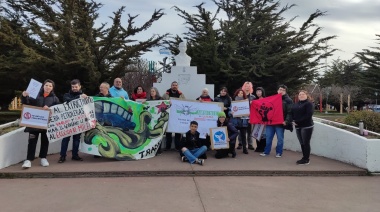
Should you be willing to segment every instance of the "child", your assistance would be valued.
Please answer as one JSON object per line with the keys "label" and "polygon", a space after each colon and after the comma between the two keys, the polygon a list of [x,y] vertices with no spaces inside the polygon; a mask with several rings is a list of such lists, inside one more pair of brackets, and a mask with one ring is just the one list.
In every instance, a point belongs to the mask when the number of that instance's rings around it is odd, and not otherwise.
{"label": "child", "polygon": [[204,165],[204,159],[199,159],[199,156],[203,155],[207,150],[207,148],[204,144],[203,146],[202,143],[199,138],[200,133],[197,131],[198,127],[198,123],[195,121],[191,121],[190,126],[190,130],[186,133],[186,137],[183,141],[181,145],[182,146],[181,150],[184,156],[180,157],[183,162],[187,162],[187,161],[191,164],[196,163],[200,165]]}

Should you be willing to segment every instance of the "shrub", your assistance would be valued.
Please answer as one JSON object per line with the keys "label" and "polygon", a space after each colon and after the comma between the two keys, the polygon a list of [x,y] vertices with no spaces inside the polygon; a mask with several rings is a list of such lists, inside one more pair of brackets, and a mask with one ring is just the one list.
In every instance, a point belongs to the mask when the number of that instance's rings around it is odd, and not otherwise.
{"label": "shrub", "polygon": [[376,113],[371,111],[354,111],[356,112],[352,112],[345,118],[344,123],[348,125],[356,126],[357,127],[360,120],[362,120],[364,123],[364,129],[365,129],[376,132],[380,132],[380,113]]}

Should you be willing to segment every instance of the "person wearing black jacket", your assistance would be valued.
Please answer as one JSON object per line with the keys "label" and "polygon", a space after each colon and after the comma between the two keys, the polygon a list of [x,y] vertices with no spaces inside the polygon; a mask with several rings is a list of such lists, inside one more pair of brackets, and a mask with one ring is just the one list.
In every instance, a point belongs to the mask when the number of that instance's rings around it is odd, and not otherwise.
{"label": "person wearing black jacket", "polygon": [[[83,98],[87,98],[87,95],[82,92],[81,88],[81,84],[79,80],[75,79],[71,81],[71,90],[67,93],[64,94],[63,99],[64,102],[69,102],[76,99]],[[72,136],[73,138],[72,156],[72,160],[80,161],[84,161],[83,160],[78,154],[80,141],[81,133]],[[70,140],[70,136],[62,139],[60,155],[59,161],[57,162],[61,163],[65,162],[66,158],[66,154],[68,146]]]}
{"label": "person wearing black jacket", "polygon": [[224,106],[223,107],[224,112],[228,117],[229,115],[230,109],[232,100],[228,93],[228,89],[225,87],[221,87],[220,90],[220,94],[218,95],[214,98],[214,102],[222,102]]}
{"label": "person wearing black jacket", "polygon": [[219,112],[218,115],[217,127],[227,127],[228,137],[227,141],[229,142],[229,149],[219,149],[216,151],[215,158],[220,159],[226,157],[228,157],[229,154],[232,154],[232,158],[235,158],[236,156],[235,146],[236,144],[236,137],[237,137],[239,133],[237,129],[233,126],[233,124],[228,121],[224,112]]}
{"label": "person wearing black jacket", "polygon": [[[40,164],[45,167],[50,166],[46,158],[48,152],[49,142],[47,136],[47,130],[37,129],[29,127],[26,127],[24,131],[29,133],[28,143],[27,158],[23,163],[22,168],[26,169],[31,167],[31,161],[33,161],[35,157],[36,146],[38,139],[40,133],[41,135],[41,141],[39,157],[41,158]],[[55,83],[51,80],[48,79],[44,81],[43,86],[40,91],[36,99],[29,97],[29,93],[23,90],[21,100],[22,104],[34,106],[44,108],[42,109],[48,110],[52,106],[59,104],[59,100],[54,93]]]}
{"label": "person wearing black jacket", "polygon": [[293,102],[290,98],[287,93],[287,86],[283,85],[279,85],[277,93],[282,95],[282,101],[283,117],[284,121],[282,124],[272,125],[267,125],[265,129],[266,130],[265,135],[266,133],[266,145],[263,153],[259,154],[262,156],[266,156],[269,155],[272,147],[272,142],[275,134],[277,135],[276,158],[282,158],[284,139],[284,130],[286,129],[292,131],[293,131],[291,112],[291,107],[292,109]]}
{"label": "person wearing black jacket", "polygon": [[312,118],[314,110],[314,105],[310,101],[308,97],[307,91],[301,90],[298,94],[299,101],[293,105],[291,110],[292,114],[293,123],[296,129],[297,137],[300,143],[303,155],[302,159],[297,161],[297,165],[307,165],[311,162],[309,158],[311,149],[310,146],[310,142],[313,131],[313,127],[314,123]]}
{"label": "person wearing black jacket", "polygon": [[200,165],[204,165],[204,159],[200,159],[199,157],[204,154],[207,150],[207,146],[203,145],[199,138],[200,133],[197,131],[198,127],[198,123],[195,121],[191,121],[190,124],[190,130],[186,133],[186,137],[181,144],[181,150],[184,156],[180,157],[183,162],[188,162],[191,164],[196,163]]}

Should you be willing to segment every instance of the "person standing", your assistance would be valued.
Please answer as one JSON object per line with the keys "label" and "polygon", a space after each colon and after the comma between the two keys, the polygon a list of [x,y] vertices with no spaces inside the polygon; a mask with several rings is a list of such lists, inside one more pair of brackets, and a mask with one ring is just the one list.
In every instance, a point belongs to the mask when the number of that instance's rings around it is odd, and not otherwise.
{"label": "person standing", "polygon": [[223,109],[225,114],[229,117],[230,113],[229,115],[232,100],[228,93],[228,89],[225,87],[221,87],[220,90],[220,94],[219,94],[214,98],[214,102],[222,102],[223,104]]}
{"label": "person standing", "polygon": [[109,91],[110,87],[110,85],[106,82],[104,82],[100,84],[99,89],[99,93],[96,95],[94,96],[101,97],[112,97],[112,96]]}
{"label": "person standing", "polygon": [[147,95],[145,91],[142,86],[137,86],[134,90],[134,92],[133,92],[131,100],[136,101],[138,99],[146,99],[147,97]]}
{"label": "person standing", "polygon": [[[183,93],[179,90],[178,89],[178,82],[174,81],[171,84],[171,88],[167,90],[165,94],[161,97],[165,100],[169,100],[172,97],[181,99],[185,99],[185,97]],[[172,133],[168,132],[166,132],[166,150],[170,150],[171,149],[172,141]],[[181,133],[175,133],[175,148],[180,151],[180,147]]]}
{"label": "person standing", "polygon": [[129,97],[127,92],[123,89],[122,84],[122,79],[120,78],[115,78],[114,81],[114,85],[109,89],[109,93],[110,93],[112,97],[121,97],[126,100],[129,100]]}
{"label": "person standing", "polygon": [[293,104],[291,112],[292,112],[293,125],[295,126],[297,137],[300,143],[303,155],[302,159],[295,162],[299,165],[308,165],[310,162],[310,153],[311,149],[310,145],[311,135],[312,137],[314,123],[312,118],[314,110],[314,106],[309,97],[307,91],[303,90],[299,90],[298,97],[299,101],[297,103]]}
{"label": "person standing", "polygon": [[[248,154],[247,147],[247,142],[246,138],[248,123],[249,123],[248,118],[248,117],[244,116],[246,117],[231,117],[231,122],[239,131],[239,137],[238,135],[239,142],[239,146],[243,148],[243,152],[244,154]],[[238,89],[235,93],[234,95],[234,99],[235,101],[239,101],[247,99],[247,98],[244,91],[242,89]],[[233,116],[233,111],[232,114]]]}
{"label": "person standing", "polygon": [[152,87],[150,90],[150,94],[147,98],[147,101],[162,100],[162,98],[159,93],[158,89],[156,87]]}
{"label": "person standing", "polygon": [[236,144],[236,138],[238,135],[239,134],[238,131],[228,120],[225,113],[223,112],[219,112],[218,114],[217,127],[227,127],[228,136],[227,141],[228,143],[229,141],[229,149],[220,149],[216,150],[215,158],[220,159],[226,157],[228,157],[229,154],[232,154],[232,158],[235,158],[236,156],[235,146]]}
{"label": "person standing", "polygon": [[[251,105],[251,102],[256,99],[255,95],[253,93],[253,86],[251,82],[247,81],[243,84],[242,88],[244,91],[246,95],[249,102],[249,105]],[[246,135],[248,142],[248,149],[253,150],[254,150],[253,144],[253,140],[251,135],[252,133],[252,125],[249,123],[247,128]]]}
{"label": "person standing", "polygon": [[[82,92],[81,88],[81,84],[79,80],[75,79],[71,81],[71,89],[68,93],[64,94],[63,99],[64,102],[69,102],[76,99],[83,98],[87,98],[87,95]],[[72,160],[80,161],[84,161],[83,160],[78,154],[80,141],[81,133],[71,136],[73,137],[72,152]],[[70,136],[62,139],[61,147],[60,156],[58,163],[62,163],[65,162],[66,158],[66,154],[68,146],[70,140]]]}
{"label": "person standing", "polygon": [[[264,152],[264,151],[266,144],[266,138],[265,131],[264,131],[260,140],[257,140],[256,138],[256,142],[257,146],[255,152]],[[256,99],[261,99],[266,97],[264,88],[260,87],[257,87],[256,90]]]}
{"label": "person standing", "polygon": [[[162,100],[162,98],[159,93],[158,89],[156,87],[152,87],[151,89],[150,87],[150,93],[147,97],[147,101],[151,101]],[[159,147],[156,153],[156,155],[160,155],[162,154],[161,145],[163,143],[160,143]]]}
{"label": "person standing", "polygon": [[201,102],[213,102],[213,100],[209,95],[209,93],[208,88],[203,88],[202,90],[202,94],[195,100],[197,100]]}
{"label": "person standing", "polygon": [[276,158],[281,158],[282,156],[283,150],[284,134],[284,130],[286,129],[293,130],[292,123],[291,111],[293,102],[287,93],[287,86],[281,84],[278,88],[278,94],[282,94],[282,101],[283,115],[284,121],[282,124],[276,125],[267,125],[266,128],[266,146],[263,153],[259,154],[262,156],[266,156],[269,155],[272,147],[272,142],[275,134],[277,135]]}
{"label": "person standing", "polygon": [[[31,161],[33,161],[35,157],[36,147],[39,135],[41,134],[41,142],[39,155],[40,161],[41,166],[46,167],[50,165],[47,159],[46,159],[48,151],[49,143],[47,136],[47,130],[38,129],[29,127],[26,127],[24,131],[29,133],[27,153],[27,159],[23,163],[22,168],[26,169],[31,167]],[[43,86],[35,100],[29,96],[29,92],[23,90],[21,100],[22,104],[34,106],[44,108],[42,109],[48,110],[52,106],[59,104],[59,100],[55,94],[54,95],[54,90],[55,84],[52,80],[48,79],[44,81]]]}

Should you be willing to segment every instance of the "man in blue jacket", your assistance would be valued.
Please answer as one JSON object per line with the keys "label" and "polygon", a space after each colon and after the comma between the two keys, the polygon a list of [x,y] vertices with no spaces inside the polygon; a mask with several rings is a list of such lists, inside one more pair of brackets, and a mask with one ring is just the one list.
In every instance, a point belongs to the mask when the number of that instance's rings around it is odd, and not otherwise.
{"label": "man in blue jacket", "polygon": [[109,93],[110,93],[112,97],[121,97],[126,100],[129,100],[129,97],[127,91],[124,90],[122,86],[122,79],[120,78],[115,78],[114,81],[114,85],[109,89]]}

